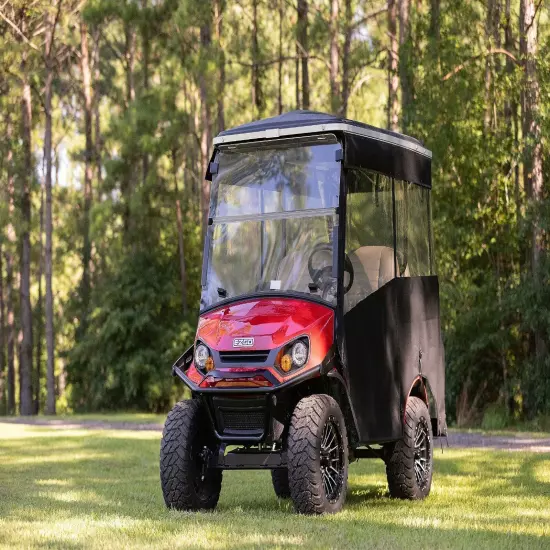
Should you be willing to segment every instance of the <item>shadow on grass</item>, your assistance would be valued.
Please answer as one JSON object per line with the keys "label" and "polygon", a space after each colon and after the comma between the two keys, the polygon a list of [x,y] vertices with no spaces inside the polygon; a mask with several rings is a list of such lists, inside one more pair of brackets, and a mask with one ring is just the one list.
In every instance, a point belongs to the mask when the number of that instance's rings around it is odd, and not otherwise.
{"label": "shadow on grass", "polygon": [[[0,516],[7,522],[25,522],[32,531],[33,523],[73,521],[90,538],[89,524],[98,525],[94,529],[116,535],[118,547],[137,543],[149,546],[184,544],[188,548],[255,548],[275,545],[283,547],[373,547],[401,548],[410,547],[412,540],[421,547],[548,547],[548,538],[509,532],[514,520],[507,516],[507,510],[498,509],[486,494],[496,481],[503,483],[499,498],[533,497],[550,497],[550,485],[537,479],[537,470],[547,458],[541,455],[476,452],[438,458],[436,469],[436,485],[442,489],[423,503],[410,503],[389,499],[384,481],[383,466],[367,461],[352,467],[345,511],[335,516],[315,517],[296,516],[290,501],[280,501],[275,498],[268,472],[226,472],[218,511],[211,513],[177,513],[165,509],[160,490],[158,466],[159,438],[113,436],[97,433],[75,436],[57,433],[52,435],[0,441],[0,471],[3,481],[0,485]],[[93,541],[88,538],[73,540],[52,532],[43,544],[39,542],[35,546],[77,548],[88,548]],[[468,497],[454,498],[453,493],[456,479],[468,479],[472,476],[479,481],[467,489]],[[487,513],[467,500],[473,495],[487,498]],[[14,543],[5,533],[0,533],[0,543]],[[525,518],[521,521],[539,521],[537,517]]]}

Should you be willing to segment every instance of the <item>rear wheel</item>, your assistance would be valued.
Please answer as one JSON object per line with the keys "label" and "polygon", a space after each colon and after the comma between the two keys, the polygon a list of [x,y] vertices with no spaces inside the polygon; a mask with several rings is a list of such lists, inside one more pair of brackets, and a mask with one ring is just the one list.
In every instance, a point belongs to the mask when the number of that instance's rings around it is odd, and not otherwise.
{"label": "rear wheel", "polygon": [[337,402],[329,395],[314,395],[300,400],[294,411],[289,428],[287,451],[289,489],[296,511],[306,514],[334,513],[340,511],[345,501],[347,487],[348,465],[348,443],[344,417]]}
{"label": "rear wheel", "polygon": [[271,471],[272,481],[273,487],[277,497],[280,498],[285,499],[290,497],[290,492],[288,474],[288,470],[285,468],[279,468]]}
{"label": "rear wheel", "polygon": [[386,461],[386,469],[390,496],[397,498],[415,500],[423,499],[429,494],[431,487],[433,468],[432,428],[428,408],[422,400],[416,397],[410,397],[407,402],[404,426],[404,436],[402,440],[387,447],[388,457]]}
{"label": "rear wheel", "polygon": [[208,468],[209,457],[218,449],[211,428],[205,418],[200,403],[195,400],[186,400],[176,404],[169,414],[165,423],[161,444],[160,457],[160,474],[162,490],[166,506],[179,510],[215,509],[221,489],[222,470]]}

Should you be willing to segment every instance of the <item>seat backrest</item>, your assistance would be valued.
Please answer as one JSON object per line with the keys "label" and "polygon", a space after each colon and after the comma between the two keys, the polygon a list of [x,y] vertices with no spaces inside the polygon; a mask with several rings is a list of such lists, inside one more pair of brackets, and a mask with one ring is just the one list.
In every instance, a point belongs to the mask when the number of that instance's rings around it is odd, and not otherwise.
{"label": "seat backrest", "polygon": [[[349,255],[355,270],[356,265],[366,275],[373,292],[389,281],[394,277],[394,254],[392,248],[383,246],[363,246]],[[357,271],[355,275],[357,278]]]}
{"label": "seat backrest", "polygon": [[350,290],[346,295],[346,311],[352,308],[359,302],[388,282],[394,277],[394,254],[392,248],[383,246],[363,246],[348,255],[352,264],[354,272],[354,281]]}

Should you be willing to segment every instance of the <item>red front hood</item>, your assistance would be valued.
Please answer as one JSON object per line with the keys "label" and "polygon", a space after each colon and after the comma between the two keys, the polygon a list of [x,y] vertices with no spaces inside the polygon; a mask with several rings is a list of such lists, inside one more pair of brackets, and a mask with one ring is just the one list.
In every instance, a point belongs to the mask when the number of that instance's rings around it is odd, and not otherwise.
{"label": "red front hood", "polygon": [[333,334],[334,312],[328,307],[309,301],[292,298],[266,298],[247,299],[228,305],[207,313],[200,317],[197,333],[197,338],[216,350],[233,350],[233,338],[254,337],[254,346],[248,349],[267,350],[278,347],[298,336],[308,335],[312,342],[312,350],[317,350],[320,354],[326,352],[332,343]]}

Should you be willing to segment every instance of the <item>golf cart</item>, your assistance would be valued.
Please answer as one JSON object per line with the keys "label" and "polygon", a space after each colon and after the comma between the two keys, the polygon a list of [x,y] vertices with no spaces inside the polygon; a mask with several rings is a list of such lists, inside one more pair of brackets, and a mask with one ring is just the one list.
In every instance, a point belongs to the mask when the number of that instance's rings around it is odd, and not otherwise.
{"label": "golf cart", "polygon": [[223,131],[214,141],[214,150],[206,178],[212,181],[210,208],[204,251],[200,313],[195,343],[174,364],[172,370],[190,389],[193,398],[176,403],[165,423],[160,452],[161,484],[166,506],[180,510],[213,509],[219,501],[223,470],[270,469],[276,496],[291,498],[298,513],[316,514],[340,511],[346,498],[348,463],[363,458],[379,458],[385,461],[390,497],[421,500],[430,493],[433,468],[433,438],[446,435],[444,388],[444,353],[440,330],[438,281],[434,269],[430,205],[431,153],[416,139],[324,113],[297,111]]}

